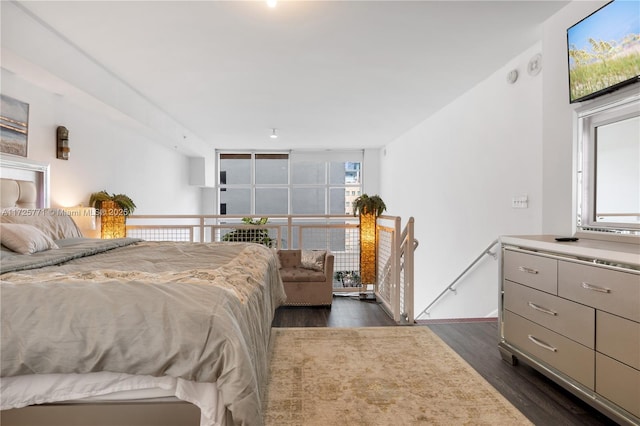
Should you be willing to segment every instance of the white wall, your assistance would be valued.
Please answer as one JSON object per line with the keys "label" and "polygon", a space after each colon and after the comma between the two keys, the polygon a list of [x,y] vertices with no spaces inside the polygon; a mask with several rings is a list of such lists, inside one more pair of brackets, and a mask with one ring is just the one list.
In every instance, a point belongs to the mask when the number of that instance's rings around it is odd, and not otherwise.
{"label": "white wall", "polygon": [[[188,185],[188,174],[189,158],[159,144],[133,129],[102,114],[71,103],[64,97],[49,92],[22,80],[17,76],[3,70],[1,92],[29,104],[28,159],[50,164],[51,174],[51,206],[71,207],[79,204],[88,205],[90,193],[103,190],[113,193],[125,193],[131,197],[138,207],[136,214],[194,214],[200,211],[200,191],[198,187]],[[56,127],[62,124],[69,129],[71,154],[68,161],[56,159]]]}
{"label": "white wall", "polygon": [[571,235],[575,231],[576,221],[575,211],[576,195],[576,166],[574,161],[576,148],[574,137],[574,111],[581,104],[570,104],[567,70],[566,43],[566,29],[604,5],[608,1],[573,1],[545,22],[543,30],[544,72],[545,82],[543,89],[543,207],[542,215],[543,233]]}
{"label": "white wall", "polygon": [[[566,49],[566,29],[599,8],[608,1],[572,1],[543,24],[541,41],[483,82],[406,134],[389,144],[382,153],[382,194],[393,215],[416,218],[416,235],[422,243],[416,252],[416,275],[415,308],[417,314],[455,278],[484,248],[492,239],[505,234],[549,234],[570,235],[575,232],[576,177],[574,123],[576,110],[581,104],[569,104]],[[498,264],[486,256],[481,265],[458,285],[458,295],[449,294],[431,310],[431,318],[474,317],[495,314],[497,306]],[[526,74],[526,63],[535,52],[543,52],[542,71],[535,79]],[[530,207],[524,210],[511,209],[511,197],[527,193]],[[516,67],[521,75],[515,85],[510,86],[505,83],[506,72]]]}
{"label": "white wall", "polygon": [[[136,214],[195,214],[201,211],[200,188],[189,185],[189,156],[202,156],[208,147],[134,90],[28,14],[17,4],[2,1],[2,76],[0,92],[29,104],[28,159],[51,164],[51,197],[53,206],[87,205],[90,193],[102,190],[129,195],[138,206]],[[70,133],[71,156],[69,161],[56,159],[55,130],[60,125],[67,127]],[[212,147],[209,156],[215,156]]]}
{"label": "white wall", "polygon": [[[493,240],[504,234],[532,234],[542,232],[542,73],[532,77],[525,72],[529,59],[541,51],[541,44],[537,44],[521,54],[471,90],[387,146],[382,153],[381,195],[389,208],[389,213],[407,218],[413,216],[420,245],[415,253],[415,309],[416,315],[464,270]],[[475,271],[458,284],[458,295],[450,294],[432,309],[430,318],[482,317],[496,312],[498,299],[498,262],[487,255]],[[514,210],[511,206],[512,197],[527,194],[530,208]],[[520,75],[515,84],[507,84],[506,74],[515,67]]]}

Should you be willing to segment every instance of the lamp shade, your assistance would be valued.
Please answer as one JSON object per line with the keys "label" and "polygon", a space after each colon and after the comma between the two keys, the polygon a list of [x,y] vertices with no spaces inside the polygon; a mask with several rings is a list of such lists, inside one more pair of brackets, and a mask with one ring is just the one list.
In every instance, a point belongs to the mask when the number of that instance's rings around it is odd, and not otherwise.
{"label": "lamp shade", "polygon": [[360,272],[362,284],[375,284],[376,280],[376,215],[372,213],[360,213]]}
{"label": "lamp shade", "polygon": [[126,237],[126,216],[123,210],[116,202],[106,200],[101,203],[100,213],[101,223],[101,238],[105,239],[122,238]]}
{"label": "lamp shade", "polygon": [[96,224],[96,217],[97,213],[95,208],[90,207],[76,206],[78,207],[63,208],[72,218],[85,237],[94,237],[94,233],[97,227]]}

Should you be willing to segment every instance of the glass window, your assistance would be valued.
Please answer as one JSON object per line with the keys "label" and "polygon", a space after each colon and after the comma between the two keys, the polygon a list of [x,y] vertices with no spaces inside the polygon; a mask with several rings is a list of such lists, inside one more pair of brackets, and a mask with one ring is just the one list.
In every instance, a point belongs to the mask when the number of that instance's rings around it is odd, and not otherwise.
{"label": "glass window", "polygon": [[[218,153],[219,174],[218,189],[219,198],[218,213],[223,214],[235,215],[250,214],[262,215],[289,214],[352,214],[351,203],[361,192],[361,161],[362,152],[341,152],[295,153],[293,157],[288,153]],[[355,161],[345,161],[351,157]]]}
{"label": "glass window", "polygon": [[334,185],[337,184],[360,184],[360,163],[350,162],[330,162],[330,184]]}
{"label": "glass window", "polygon": [[595,181],[595,216],[597,221],[626,222],[633,217],[637,219],[640,214],[640,116],[636,116],[596,127],[595,131],[596,147],[595,157],[597,162]]}
{"label": "glass window", "polygon": [[579,186],[577,208],[578,230],[640,234],[640,163],[638,159],[640,152],[640,96],[636,95],[629,97],[620,97],[617,101],[606,98],[587,105],[577,111],[577,125],[579,165],[577,180]]}
{"label": "glass window", "polygon": [[248,188],[244,189],[234,188],[229,188],[225,191],[220,193],[220,204],[225,206],[225,214],[232,215],[245,214],[250,211],[251,203],[251,190]]}
{"label": "glass window", "polygon": [[288,154],[256,154],[255,160],[256,178],[256,185],[265,184],[288,184],[289,168]]}
{"label": "glass window", "polygon": [[288,188],[262,188],[256,187],[255,192],[255,214],[288,214]]}
{"label": "glass window", "polygon": [[294,162],[292,168],[292,182],[294,185],[301,184],[326,184],[325,169],[325,162],[320,162],[302,161],[300,162]]}
{"label": "glass window", "polygon": [[225,176],[226,184],[232,185],[235,184],[251,184],[251,154],[221,154],[220,159],[220,170],[225,172]]}
{"label": "glass window", "polygon": [[326,192],[324,188],[294,188],[292,190],[292,214],[325,214],[325,196]]}

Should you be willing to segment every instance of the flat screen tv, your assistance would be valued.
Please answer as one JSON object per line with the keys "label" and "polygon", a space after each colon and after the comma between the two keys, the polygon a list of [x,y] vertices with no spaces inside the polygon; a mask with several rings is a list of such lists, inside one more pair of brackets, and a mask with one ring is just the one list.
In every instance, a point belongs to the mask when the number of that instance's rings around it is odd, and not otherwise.
{"label": "flat screen tv", "polygon": [[567,30],[567,37],[570,99],[571,103],[579,102],[594,98],[618,89],[626,85],[640,81],[640,0],[615,0],[608,3]]}

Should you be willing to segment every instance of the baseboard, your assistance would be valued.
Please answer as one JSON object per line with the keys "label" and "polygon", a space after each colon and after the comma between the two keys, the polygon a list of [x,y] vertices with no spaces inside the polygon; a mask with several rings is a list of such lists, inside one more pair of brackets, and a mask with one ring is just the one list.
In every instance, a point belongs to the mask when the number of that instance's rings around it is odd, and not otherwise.
{"label": "baseboard", "polygon": [[415,320],[415,323],[419,325],[438,324],[454,323],[477,322],[497,322],[497,317],[484,317],[482,318],[451,318],[437,319]]}

